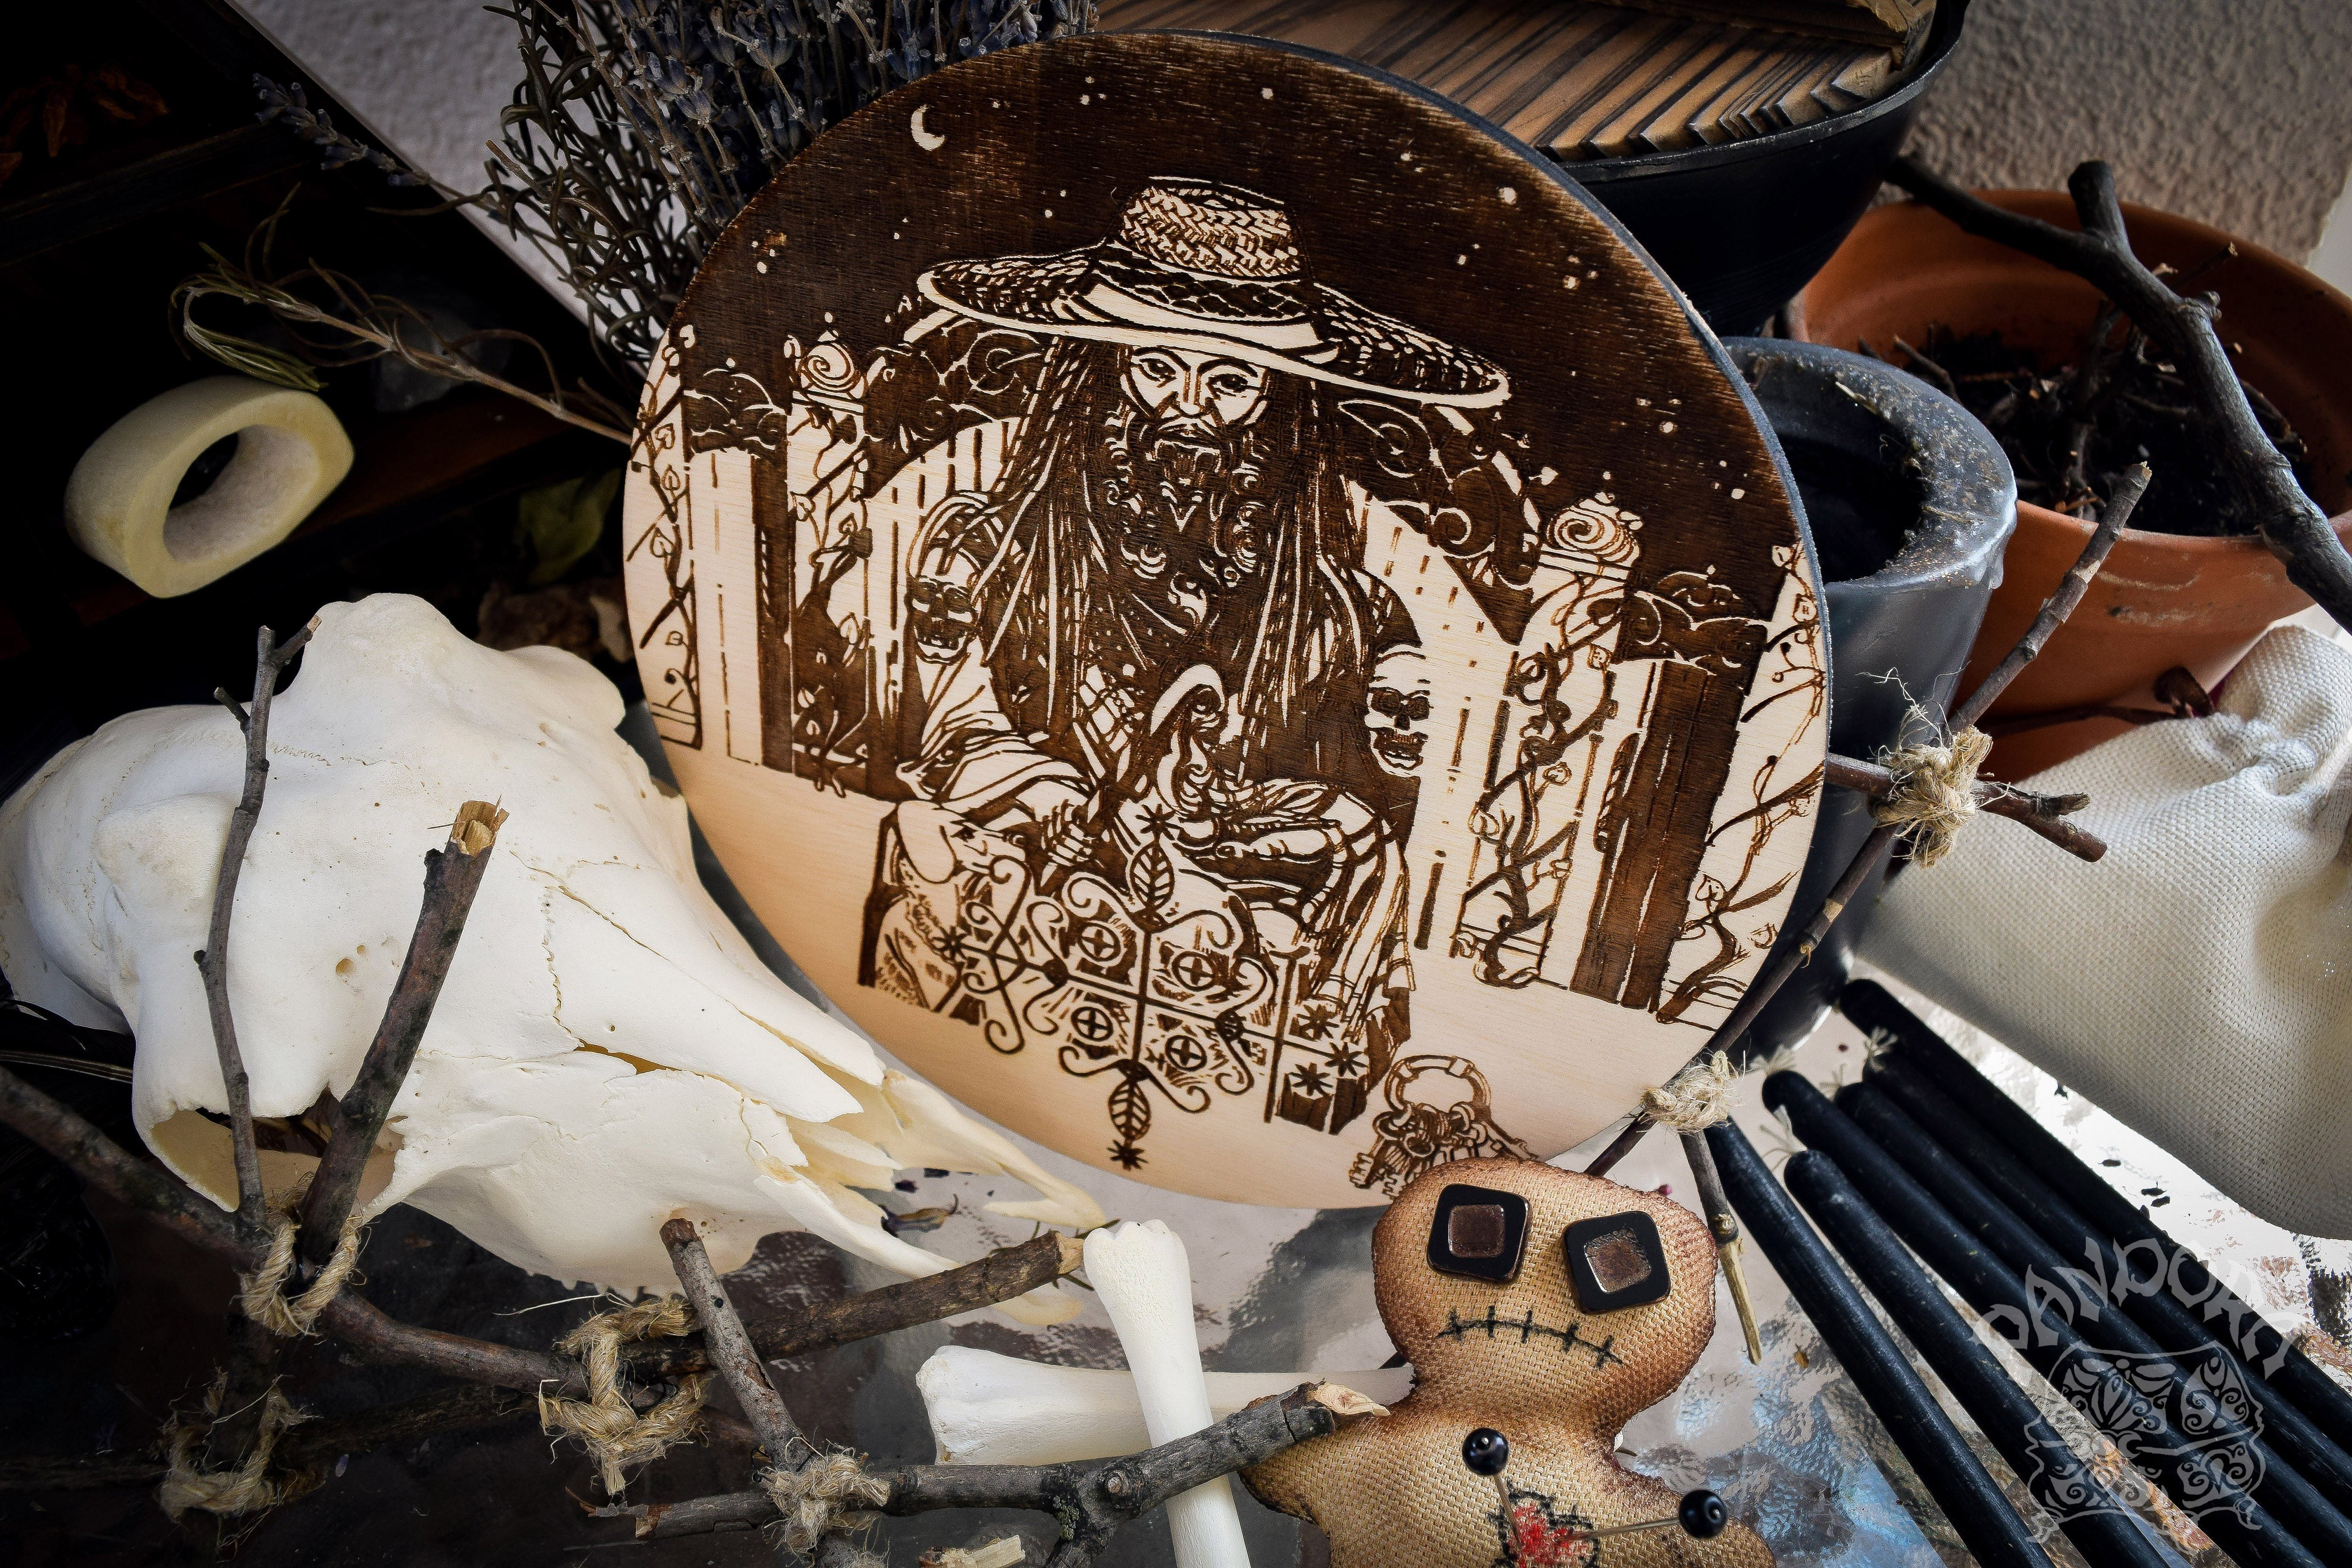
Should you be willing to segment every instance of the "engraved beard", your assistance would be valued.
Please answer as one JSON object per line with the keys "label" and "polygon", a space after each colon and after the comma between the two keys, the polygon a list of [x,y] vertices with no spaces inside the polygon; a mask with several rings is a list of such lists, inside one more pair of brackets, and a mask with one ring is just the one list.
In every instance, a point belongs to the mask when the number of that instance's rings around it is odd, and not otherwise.
{"label": "engraved beard", "polygon": [[1234,592],[1262,574],[1276,484],[1271,457],[1255,422],[1229,426],[1211,412],[1189,415],[1171,407],[1156,414],[1122,397],[1104,443],[1110,468],[1103,481],[1118,560],[1114,568],[1146,608],[1175,633],[1194,634],[1208,621],[1215,597]]}

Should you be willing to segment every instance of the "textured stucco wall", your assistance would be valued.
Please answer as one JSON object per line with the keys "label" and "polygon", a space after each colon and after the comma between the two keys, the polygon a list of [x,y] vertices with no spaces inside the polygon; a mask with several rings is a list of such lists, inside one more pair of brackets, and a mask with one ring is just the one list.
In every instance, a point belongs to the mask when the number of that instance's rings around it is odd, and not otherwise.
{"label": "textured stucco wall", "polygon": [[[486,9],[483,0],[233,0],[314,80],[322,84],[363,121],[347,129],[389,145],[415,164],[459,190],[473,191],[485,184],[486,144],[499,134],[499,117],[520,75],[514,23]],[[555,265],[468,209],[467,215],[564,304],[580,310]]]}
{"label": "textured stucco wall", "polygon": [[498,115],[520,76],[514,23],[486,9],[482,0],[236,0],[239,6],[293,58],[413,161],[461,190],[483,184],[484,143],[498,135]]}
{"label": "textured stucco wall", "polygon": [[1911,150],[1969,184],[2056,187],[2081,159],[2100,155],[2115,165],[2125,198],[2199,218],[2299,259],[2312,251],[2352,168],[2352,0],[1975,0],[1959,48],[1927,100]]}

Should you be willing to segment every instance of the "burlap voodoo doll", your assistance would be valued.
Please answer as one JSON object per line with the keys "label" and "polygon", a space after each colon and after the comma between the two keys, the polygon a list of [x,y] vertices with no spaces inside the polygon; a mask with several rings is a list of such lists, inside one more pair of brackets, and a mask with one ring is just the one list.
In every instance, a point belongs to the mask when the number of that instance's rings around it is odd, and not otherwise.
{"label": "burlap voodoo doll", "polygon": [[1617,1463],[1612,1439],[1631,1416],[1671,1394],[1695,1364],[1714,1329],[1715,1254],[1702,1220],[1669,1199],[1530,1161],[1489,1158],[1448,1163],[1413,1180],[1378,1225],[1372,1243],[1376,1295],[1383,1322],[1415,1370],[1415,1387],[1388,1415],[1287,1450],[1243,1473],[1247,1485],[1267,1505],[1317,1523],[1330,1539],[1333,1568],[1769,1568],[1771,1552],[1744,1524],[1725,1521],[1711,1494],[1690,1494],[1714,1511],[1712,1522],[1620,1532],[1620,1527],[1692,1515],[1675,1491]]}

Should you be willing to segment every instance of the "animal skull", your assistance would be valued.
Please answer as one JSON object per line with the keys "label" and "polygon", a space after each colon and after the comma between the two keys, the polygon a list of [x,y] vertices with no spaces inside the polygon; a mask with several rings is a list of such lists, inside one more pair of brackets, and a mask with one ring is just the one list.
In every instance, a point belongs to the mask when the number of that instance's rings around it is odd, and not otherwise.
{"label": "animal skull", "polygon": [[[614,731],[624,710],[618,690],[574,656],[544,647],[501,653],[470,643],[421,599],[383,595],[324,609],[297,679],[273,704],[268,793],[239,881],[228,955],[230,993],[257,1117],[292,1118],[352,1083],[394,982],[420,903],[423,857],[465,799],[498,800],[509,813],[438,1004],[361,1191],[362,1217],[407,1201],[524,1268],[615,1288],[668,1288],[673,1278],[657,1227],[680,1215],[701,1222],[720,1268],[740,1266],[762,1234],[799,1227],[909,1277],[950,1264],[884,1231],[881,1209],[852,1189],[888,1187],[897,1168],[929,1166],[1016,1176],[1041,1197],[992,1207],[1012,1217],[1088,1228],[1103,1218],[1085,1192],[1054,1177],[926,1084],[886,1068],[866,1041],[772,976],[696,880],[686,810]],[[0,965],[18,994],[75,1020],[135,1035],[134,1117],[150,1147],[175,1172],[226,1208],[236,1191],[224,1110],[226,1098],[194,953],[205,945],[219,858],[243,775],[243,737],[225,710],[181,707],[128,714],[57,756],[0,810]],[[1058,1321],[1077,1305],[1051,1286],[1006,1307],[1027,1321]],[[278,1190],[311,1167],[309,1156],[264,1151],[265,1179]]]}

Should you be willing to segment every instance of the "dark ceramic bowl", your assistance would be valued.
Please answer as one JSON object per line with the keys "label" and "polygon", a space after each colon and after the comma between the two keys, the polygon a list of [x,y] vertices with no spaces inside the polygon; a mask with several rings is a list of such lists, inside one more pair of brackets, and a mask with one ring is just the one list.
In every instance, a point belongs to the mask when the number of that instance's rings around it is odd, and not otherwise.
{"label": "dark ceramic bowl", "polygon": [[[1914,377],[1874,360],[1820,344],[1734,338],[1725,345],[1763,409],[1797,482],[1820,561],[1829,634],[1831,751],[1865,760],[1906,739],[1906,717],[1914,701],[1939,729],[1982,618],[2015,523],[2016,486],[2010,464],[1992,436],[1959,405]],[[1764,1010],[1749,1038],[1763,1052],[1800,1039],[1821,1021],[1850,972],[1855,945],[1873,911],[1884,875],[1874,875],[1813,953]],[[1874,826],[1867,802],[1847,790],[1823,791],[1813,840],[1781,942],[1791,942]]]}
{"label": "dark ceramic bowl", "polygon": [[1870,104],[1811,123],[1738,142],[1635,157],[1564,163],[1566,172],[1624,225],[1720,335],[1754,331],[1806,285],[1866,210],[1917,114],[1924,94],[1948,60],[1962,31],[1968,0],[1941,0],[1924,56],[1908,79],[1892,92]]}

